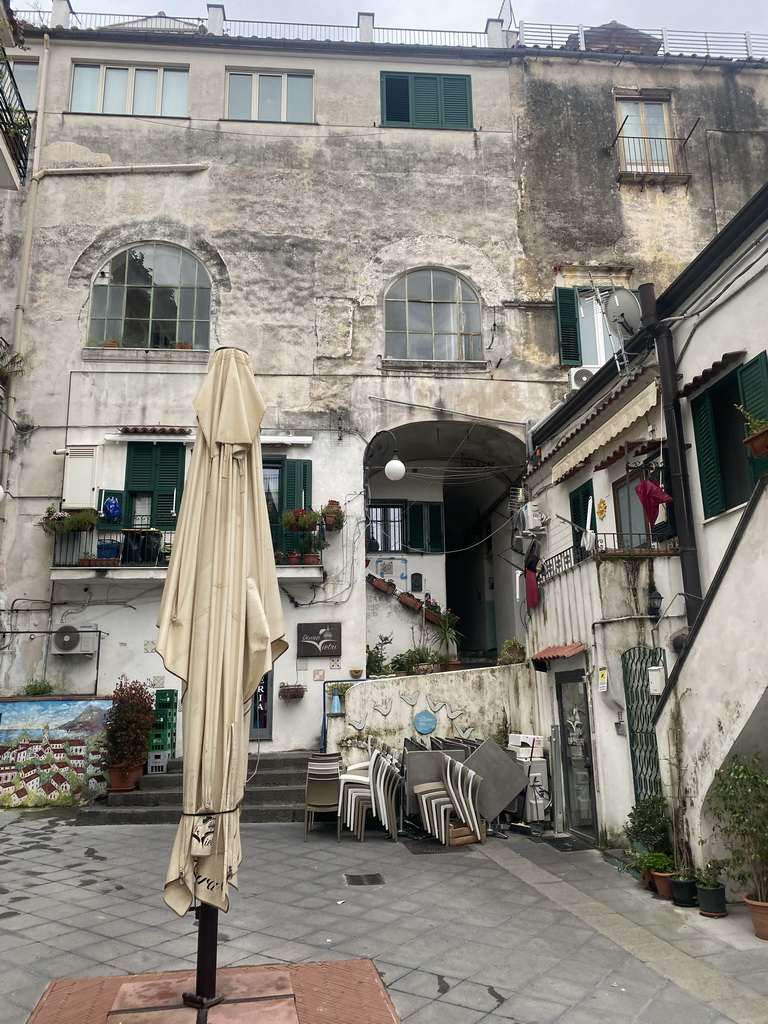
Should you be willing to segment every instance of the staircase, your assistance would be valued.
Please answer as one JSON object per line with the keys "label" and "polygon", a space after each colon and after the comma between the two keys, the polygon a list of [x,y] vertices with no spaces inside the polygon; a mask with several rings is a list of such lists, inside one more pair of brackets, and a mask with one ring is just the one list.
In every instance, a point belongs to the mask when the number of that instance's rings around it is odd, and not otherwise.
{"label": "staircase", "polygon": [[[262,753],[261,758],[249,757],[248,778],[240,819],[242,823],[279,822],[304,821],[304,791],[309,751]],[[122,793],[112,793],[78,809],[75,825],[132,824],[177,824],[180,818],[182,803],[182,760],[177,759],[169,762],[167,773],[142,776],[138,789]]]}

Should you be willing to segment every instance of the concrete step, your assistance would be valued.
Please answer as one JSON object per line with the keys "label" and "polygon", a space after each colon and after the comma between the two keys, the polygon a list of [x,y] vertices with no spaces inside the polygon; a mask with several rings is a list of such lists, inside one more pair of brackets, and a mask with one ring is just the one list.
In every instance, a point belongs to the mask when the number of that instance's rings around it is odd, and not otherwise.
{"label": "concrete step", "polygon": [[[178,824],[180,817],[180,809],[168,805],[152,806],[109,806],[106,801],[102,800],[78,809],[75,825],[82,826],[120,824]],[[289,822],[303,821],[304,813],[303,806],[277,805],[250,808],[242,807],[241,823]]]}
{"label": "concrete step", "polygon": [[[145,787],[143,779],[139,789],[125,792],[108,793],[108,803],[110,807],[141,806],[176,806],[180,808],[182,803],[182,787],[154,789]],[[251,785],[246,788],[242,807],[269,806],[280,804],[291,804],[303,807],[304,795],[304,786],[270,786],[256,787]]]}
{"label": "concrete step", "polygon": [[[289,786],[304,788],[306,776],[306,767],[302,770],[286,770],[278,768],[265,769],[262,764],[258,769],[255,775],[251,772],[247,777],[254,776],[247,784],[247,789]],[[177,772],[150,774],[142,776],[140,783],[141,789],[146,791],[181,790],[183,783],[183,772]]]}

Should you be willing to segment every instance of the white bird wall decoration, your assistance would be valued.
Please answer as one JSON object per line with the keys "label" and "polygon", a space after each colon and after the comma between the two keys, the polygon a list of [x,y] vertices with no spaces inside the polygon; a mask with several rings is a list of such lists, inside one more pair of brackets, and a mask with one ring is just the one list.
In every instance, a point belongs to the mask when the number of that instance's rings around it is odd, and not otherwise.
{"label": "white bird wall decoration", "polygon": [[432,701],[430,695],[427,695],[426,699],[430,710],[436,715],[445,705],[443,701],[438,703]]}
{"label": "white bird wall decoration", "polygon": [[350,726],[358,731],[362,731],[365,725],[367,718],[367,714],[362,721],[358,722],[352,721],[350,719],[349,724]]}
{"label": "white bird wall decoration", "polygon": [[457,726],[456,730],[460,738],[465,739],[469,739],[470,735],[474,730],[473,726],[466,729],[462,729]]}
{"label": "white bird wall decoration", "polygon": [[373,705],[373,709],[379,712],[382,716],[386,716],[390,713],[392,705],[392,698],[390,697],[380,705],[376,704]]}
{"label": "white bird wall decoration", "polygon": [[420,691],[417,691],[411,695],[401,694],[399,695],[403,701],[411,706],[415,706],[416,703],[420,695]]}
{"label": "white bird wall decoration", "polygon": [[460,709],[456,711],[454,711],[446,705],[446,710],[449,720],[453,721],[465,713],[464,709]]}

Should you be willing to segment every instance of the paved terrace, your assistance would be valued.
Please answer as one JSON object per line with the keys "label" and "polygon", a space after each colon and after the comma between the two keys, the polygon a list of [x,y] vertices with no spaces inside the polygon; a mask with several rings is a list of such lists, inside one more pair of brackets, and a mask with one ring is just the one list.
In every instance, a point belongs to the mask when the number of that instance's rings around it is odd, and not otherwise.
{"label": "paved terrace", "polygon": [[[339,846],[330,827],[320,825],[304,844],[301,824],[243,825],[244,863],[230,912],[220,918],[219,966],[268,964],[372,957],[401,1016],[409,1024],[470,1024],[508,1020],[528,1024],[764,1024],[768,1019],[768,943],[755,939],[744,908],[735,906],[726,920],[708,920],[650,897],[633,879],[602,861],[597,852],[561,853],[518,836],[434,855],[418,855],[372,831],[361,845],[347,833]],[[174,825],[75,827],[67,812],[33,814],[11,811],[0,814],[0,1024],[24,1024],[50,979],[194,969],[197,937],[191,914],[180,920],[161,903],[161,887],[174,833]],[[381,873],[383,886],[346,886],[344,874]]]}

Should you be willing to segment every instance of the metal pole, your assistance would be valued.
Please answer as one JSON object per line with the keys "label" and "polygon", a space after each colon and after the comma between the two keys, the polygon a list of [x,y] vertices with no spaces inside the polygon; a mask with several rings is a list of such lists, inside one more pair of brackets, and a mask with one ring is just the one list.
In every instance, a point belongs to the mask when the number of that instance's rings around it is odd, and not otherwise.
{"label": "metal pole", "polygon": [[199,920],[196,985],[196,994],[203,999],[210,1000],[216,998],[217,947],[218,909],[208,904],[201,902],[199,908]]}

